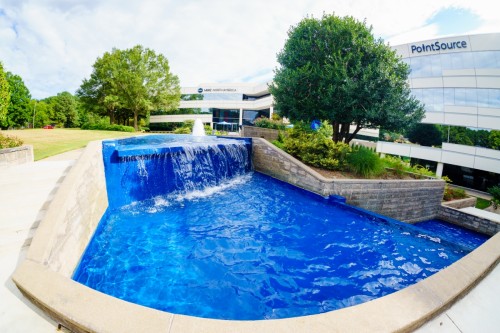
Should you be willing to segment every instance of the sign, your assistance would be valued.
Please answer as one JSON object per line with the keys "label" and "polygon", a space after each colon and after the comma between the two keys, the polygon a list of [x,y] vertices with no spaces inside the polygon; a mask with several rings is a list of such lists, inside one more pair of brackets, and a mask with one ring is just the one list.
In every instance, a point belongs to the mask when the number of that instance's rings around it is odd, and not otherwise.
{"label": "sign", "polygon": [[411,45],[411,53],[423,53],[444,50],[463,49],[467,48],[467,41],[442,42],[437,41],[431,44]]}
{"label": "sign", "polygon": [[236,93],[238,89],[234,88],[201,88],[201,87],[197,89],[198,93]]}

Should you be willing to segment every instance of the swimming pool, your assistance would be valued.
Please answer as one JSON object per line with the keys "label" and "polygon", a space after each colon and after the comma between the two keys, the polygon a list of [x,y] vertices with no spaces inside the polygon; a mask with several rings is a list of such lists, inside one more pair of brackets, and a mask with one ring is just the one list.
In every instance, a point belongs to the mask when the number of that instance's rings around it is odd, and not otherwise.
{"label": "swimming pool", "polygon": [[455,245],[424,232],[419,228],[363,211],[294,187],[258,173],[246,172],[204,189],[191,191],[175,191],[108,209],[87,249],[73,278],[88,286],[119,298],[165,311],[209,318],[250,320],[292,317],[325,312],[365,302],[388,294],[413,284],[447,266],[468,253],[470,249]]}

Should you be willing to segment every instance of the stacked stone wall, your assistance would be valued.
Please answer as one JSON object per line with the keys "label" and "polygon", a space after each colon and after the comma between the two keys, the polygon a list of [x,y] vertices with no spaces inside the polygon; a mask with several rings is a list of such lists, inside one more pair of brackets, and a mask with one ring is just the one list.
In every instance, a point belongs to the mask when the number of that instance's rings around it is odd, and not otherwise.
{"label": "stacked stone wall", "polygon": [[428,219],[435,218],[438,214],[444,190],[445,182],[441,180],[395,180],[331,179],[326,178],[290,155],[278,149],[264,139],[253,138],[253,161],[255,170],[281,180],[324,196],[333,195],[340,195],[345,197],[348,204],[356,206],[403,221],[412,223]]}
{"label": "stacked stone wall", "polygon": [[500,223],[476,216],[468,214],[457,209],[456,209],[442,205],[440,208],[438,214],[438,218],[481,233],[492,236],[500,231]]}
{"label": "stacked stone wall", "polygon": [[277,139],[280,131],[273,129],[264,128],[252,126],[243,126],[242,136],[246,137],[259,138],[263,138],[269,141],[273,141]]}

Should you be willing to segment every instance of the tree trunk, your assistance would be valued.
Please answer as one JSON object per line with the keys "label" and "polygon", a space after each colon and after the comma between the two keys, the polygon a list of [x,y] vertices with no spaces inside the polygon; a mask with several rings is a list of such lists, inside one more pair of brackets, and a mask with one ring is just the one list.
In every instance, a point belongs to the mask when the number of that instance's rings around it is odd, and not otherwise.
{"label": "tree trunk", "polygon": [[134,110],[134,128],[137,132],[138,128],[138,111],[136,110]]}
{"label": "tree trunk", "polygon": [[346,143],[349,143],[362,128],[359,124],[356,124],[356,128],[354,132],[350,135],[349,134],[348,139]]}
{"label": "tree trunk", "polygon": [[110,120],[110,125],[113,125],[115,122],[115,114],[114,109],[110,109],[109,108],[108,113]]}
{"label": "tree trunk", "polygon": [[332,139],[336,144],[339,140],[340,133],[339,132],[340,128],[340,124],[338,122],[334,121],[330,122],[333,124],[333,134]]}

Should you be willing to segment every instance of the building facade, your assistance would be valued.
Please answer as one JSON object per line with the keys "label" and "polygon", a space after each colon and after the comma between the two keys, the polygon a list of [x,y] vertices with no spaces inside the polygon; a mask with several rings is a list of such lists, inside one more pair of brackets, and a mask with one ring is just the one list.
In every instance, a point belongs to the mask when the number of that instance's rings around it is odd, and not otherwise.
{"label": "building facade", "polygon": [[[413,93],[425,106],[425,116],[422,122],[424,123],[463,127],[474,130],[500,130],[500,33],[449,37],[406,44],[393,47],[396,51],[411,68],[409,83]],[[377,148],[379,152],[415,158],[436,163],[438,175],[450,175],[454,182],[466,186],[482,189],[500,182],[500,151],[478,147],[474,147],[444,142],[441,148],[435,148],[385,142],[379,142]]]}
{"label": "building facade", "polygon": [[227,84],[212,83],[210,84],[202,84],[196,87],[181,87],[181,102],[177,114],[165,113],[167,114],[153,114],[150,119],[150,125],[159,123],[178,122],[182,122],[199,118],[205,123],[209,123],[215,128],[220,127],[224,130],[237,131],[240,125],[251,125],[258,118],[262,116],[270,118],[273,112],[273,99],[268,90],[268,84],[231,83]]}

